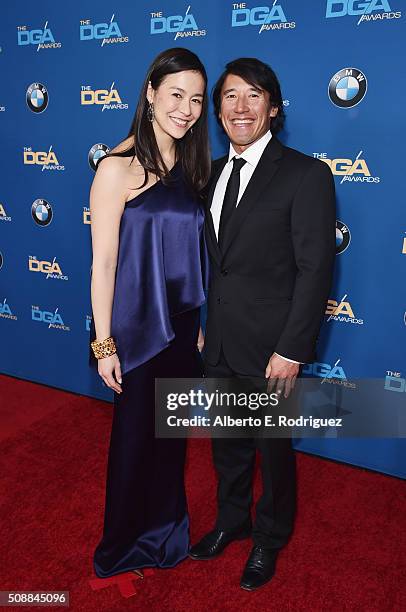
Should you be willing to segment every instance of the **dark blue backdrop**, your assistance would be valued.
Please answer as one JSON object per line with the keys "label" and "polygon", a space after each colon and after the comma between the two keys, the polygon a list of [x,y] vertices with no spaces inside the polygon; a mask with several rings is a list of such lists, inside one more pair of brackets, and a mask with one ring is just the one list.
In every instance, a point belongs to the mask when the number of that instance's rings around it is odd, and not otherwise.
{"label": "dark blue backdrop", "polygon": [[[158,51],[171,46],[186,46],[197,52],[207,67],[211,86],[227,61],[238,56],[255,56],[270,63],[280,77],[288,120],[282,138],[289,145],[325,159],[335,173],[338,199],[338,248],[336,276],[320,341],[320,364],[309,365],[307,371],[338,384],[359,377],[382,378],[381,408],[398,401],[406,411],[405,322],[405,281],[406,244],[402,192],[405,113],[401,103],[405,95],[404,60],[405,21],[400,0],[312,0],[306,2],[279,0],[257,8],[254,3],[163,1],[155,5],[144,0],[84,1],[78,6],[44,1],[39,4],[2,4],[0,55],[3,83],[0,99],[0,121],[2,125],[0,215],[0,330],[2,341],[1,372],[100,398],[112,398],[87,364],[90,303],[89,284],[91,259],[88,196],[93,175],[88,152],[99,143],[112,147],[127,133],[146,68]],[[298,440],[298,448],[398,475],[405,475],[406,451],[404,440]],[[228,146],[212,117],[211,130],[213,157],[221,156]]]}

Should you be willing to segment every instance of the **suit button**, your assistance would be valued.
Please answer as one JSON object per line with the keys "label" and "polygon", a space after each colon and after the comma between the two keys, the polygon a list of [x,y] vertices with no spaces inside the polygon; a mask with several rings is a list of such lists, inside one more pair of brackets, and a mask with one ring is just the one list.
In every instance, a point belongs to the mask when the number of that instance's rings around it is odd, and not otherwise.
{"label": "suit button", "polygon": [[222,275],[225,276],[228,274],[228,269],[222,269],[221,272]]}

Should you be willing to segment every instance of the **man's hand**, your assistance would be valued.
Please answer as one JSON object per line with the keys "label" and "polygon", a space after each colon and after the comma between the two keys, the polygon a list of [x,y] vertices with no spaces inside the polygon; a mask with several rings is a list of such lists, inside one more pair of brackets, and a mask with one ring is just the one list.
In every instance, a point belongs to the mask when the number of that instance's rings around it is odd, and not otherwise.
{"label": "man's hand", "polygon": [[299,364],[293,363],[274,353],[269,360],[265,373],[265,376],[268,380],[268,392],[271,393],[275,385],[277,395],[281,395],[284,390],[284,397],[287,398],[294,387],[299,370]]}

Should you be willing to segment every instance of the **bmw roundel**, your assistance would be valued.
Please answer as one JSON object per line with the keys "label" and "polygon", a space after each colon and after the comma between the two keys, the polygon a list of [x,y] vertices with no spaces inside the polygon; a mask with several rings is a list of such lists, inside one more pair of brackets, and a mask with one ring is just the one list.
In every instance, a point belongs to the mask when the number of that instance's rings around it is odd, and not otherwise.
{"label": "bmw roundel", "polygon": [[32,205],[31,210],[32,217],[36,224],[42,226],[46,226],[50,224],[53,217],[53,213],[52,208],[49,202],[44,199],[40,198],[35,200]]}
{"label": "bmw roundel", "polygon": [[367,89],[367,80],[365,74],[356,68],[344,68],[336,73],[330,80],[328,88],[328,94],[331,101],[334,105],[343,108],[350,108],[357,105],[365,96]]}
{"label": "bmw roundel", "polygon": [[107,154],[111,150],[108,146],[102,143],[96,143],[90,150],[88,156],[88,161],[91,168],[96,171],[98,161]]}
{"label": "bmw roundel", "polygon": [[47,107],[49,99],[48,89],[41,83],[36,82],[31,84],[28,88],[26,94],[26,100],[27,104],[31,111],[36,113],[40,113],[44,111]]}
{"label": "bmw roundel", "polygon": [[349,228],[344,223],[339,220],[336,220],[336,254],[340,254],[344,252],[348,247],[350,243],[351,239],[351,234]]}

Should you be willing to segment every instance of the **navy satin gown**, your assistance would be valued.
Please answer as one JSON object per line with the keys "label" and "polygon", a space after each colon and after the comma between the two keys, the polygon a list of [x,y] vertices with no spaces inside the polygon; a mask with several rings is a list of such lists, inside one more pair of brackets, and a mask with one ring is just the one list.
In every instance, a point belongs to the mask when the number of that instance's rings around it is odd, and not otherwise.
{"label": "navy satin gown", "polygon": [[184,483],[186,440],[154,438],[154,391],[155,377],[193,377],[201,375],[200,355],[197,349],[197,340],[200,321],[200,306],[205,300],[205,289],[208,270],[208,262],[204,240],[204,209],[186,187],[179,162],[171,171],[172,181],[168,185],[158,182],[127,203],[121,219],[118,260],[113,304],[111,332],[115,340],[122,370],[122,394],[114,394],[114,411],[108,459],[106,495],[103,536],[94,553],[94,568],[98,577],[106,577],[134,569],[150,567],[169,568],[186,558],[189,548],[189,526]]}

